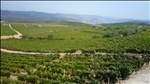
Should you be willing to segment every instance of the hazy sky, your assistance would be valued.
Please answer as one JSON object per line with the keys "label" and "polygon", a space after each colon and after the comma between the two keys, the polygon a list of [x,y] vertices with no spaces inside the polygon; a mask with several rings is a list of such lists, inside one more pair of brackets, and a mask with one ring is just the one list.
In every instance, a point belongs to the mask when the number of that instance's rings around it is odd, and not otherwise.
{"label": "hazy sky", "polygon": [[132,19],[149,20],[150,18],[149,14],[150,10],[150,2],[148,1],[1,1],[1,9],[4,10],[9,10],[26,11],[35,11],[51,13],[62,13],[79,14],[89,14],[103,16],[112,17],[125,18]]}

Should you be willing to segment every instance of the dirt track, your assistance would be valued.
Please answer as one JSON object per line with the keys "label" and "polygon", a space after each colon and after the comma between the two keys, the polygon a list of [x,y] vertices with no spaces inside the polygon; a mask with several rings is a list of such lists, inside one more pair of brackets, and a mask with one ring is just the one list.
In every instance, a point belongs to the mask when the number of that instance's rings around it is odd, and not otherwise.
{"label": "dirt track", "polygon": [[141,69],[142,70],[140,70],[136,73],[135,71],[131,76],[130,74],[130,78],[126,80],[122,81],[122,83],[120,84],[150,84],[150,63],[149,66],[144,65]]}
{"label": "dirt track", "polygon": [[62,58],[64,57],[64,55],[68,54],[75,55],[83,53],[79,50],[73,53],[49,53],[35,52],[26,52],[14,50],[5,49],[1,48],[1,50],[2,52],[11,53],[24,54],[33,54],[31,55],[40,54],[46,55],[59,54],[61,59]]}

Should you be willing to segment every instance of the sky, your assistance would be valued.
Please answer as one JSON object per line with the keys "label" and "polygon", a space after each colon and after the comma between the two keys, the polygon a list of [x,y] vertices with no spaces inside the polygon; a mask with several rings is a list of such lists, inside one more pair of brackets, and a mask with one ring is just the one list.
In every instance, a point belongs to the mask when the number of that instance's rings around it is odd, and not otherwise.
{"label": "sky", "polygon": [[101,16],[117,18],[128,19],[145,20],[150,20],[150,1],[1,1],[1,10],[7,10],[24,11],[35,11],[40,12],[53,13],[57,13],[74,14],[84,14],[97,15]]}

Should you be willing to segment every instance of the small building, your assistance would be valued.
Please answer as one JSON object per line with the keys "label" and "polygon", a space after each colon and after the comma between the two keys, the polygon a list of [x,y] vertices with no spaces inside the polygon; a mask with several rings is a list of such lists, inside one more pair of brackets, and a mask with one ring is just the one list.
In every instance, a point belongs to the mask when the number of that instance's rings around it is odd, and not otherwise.
{"label": "small building", "polygon": [[122,37],[124,35],[118,34],[113,34],[114,37]]}

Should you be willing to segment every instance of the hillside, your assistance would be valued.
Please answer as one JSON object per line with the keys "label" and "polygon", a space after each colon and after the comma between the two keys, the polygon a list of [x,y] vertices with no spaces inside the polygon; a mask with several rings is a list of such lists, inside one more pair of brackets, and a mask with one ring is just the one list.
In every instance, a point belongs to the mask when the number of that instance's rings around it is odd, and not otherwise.
{"label": "hillside", "polygon": [[[106,24],[104,25],[100,25],[101,27],[91,25],[77,22],[59,21],[14,21],[2,21],[1,24],[1,69],[1,84],[22,84],[26,83],[37,84],[105,84],[107,83],[114,84],[120,81],[125,80],[129,78],[131,74],[135,72],[139,73],[142,66],[148,64],[150,56],[149,51],[150,43],[150,25],[144,25],[136,23],[122,23],[110,24],[109,29]],[[135,79],[140,81],[141,77],[147,79],[139,83],[149,83],[146,75],[141,74]],[[129,84],[131,80],[125,82],[125,84]],[[10,25],[4,25],[4,23],[8,23]],[[149,73],[146,69],[146,73],[149,74]],[[4,39],[3,37],[8,37]],[[120,36],[116,36],[119,34]]]}
{"label": "hillside", "polygon": [[113,27],[126,26],[130,27],[133,26],[134,27],[141,26],[150,25],[146,22],[134,21],[129,21],[127,22],[123,22],[117,23],[103,24],[99,24],[97,25],[102,25],[108,27]]}

